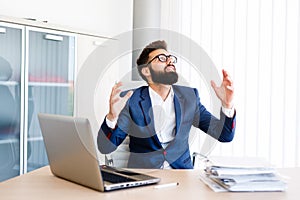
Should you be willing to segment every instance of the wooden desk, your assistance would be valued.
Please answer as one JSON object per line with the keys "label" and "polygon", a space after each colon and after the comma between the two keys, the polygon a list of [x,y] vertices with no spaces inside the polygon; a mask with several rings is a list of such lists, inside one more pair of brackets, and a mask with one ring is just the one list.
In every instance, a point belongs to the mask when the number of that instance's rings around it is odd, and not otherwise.
{"label": "wooden desk", "polygon": [[16,178],[0,183],[0,198],[4,200],[23,200],[27,199],[34,200],[45,200],[52,199],[56,200],[60,199],[69,200],[85,199],[94,200],[92,199],[124,200],[128,199],[133,200],[157,200],[161,199],[166,200],[168,199],[173,200],[191,200],[195,199],[200,200],[212,200],[216,199],[220,200],[224,199],[229,200],[233,199],[240,200],[261,200],[259,199],[268,200],[298,200],[300,195],[299,185],[300,175],[300,168],[280,169],[281,174],[290,177],[288,181],[288,189],[284,192],[269,192],[247,193],[215,193],[202,182],[199,178],[199,170],[144,170],[149,174],[163,178],[159,184],[174,182],[179,182],[179,186],[167,188],[155,189],[153,185],[127,189],[104,193],[99,192],[64,180],[56,177],[52,175],[48,166],[47,166]]}

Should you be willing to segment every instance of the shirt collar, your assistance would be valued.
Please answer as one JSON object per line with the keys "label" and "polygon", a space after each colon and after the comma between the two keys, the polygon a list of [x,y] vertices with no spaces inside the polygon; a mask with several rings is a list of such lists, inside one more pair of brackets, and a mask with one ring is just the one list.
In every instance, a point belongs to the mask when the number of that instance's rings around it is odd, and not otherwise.
{"label": "shirt collar", "polygon": [[173,101],[174,94],[173,87],[171,87],[170,91],[165,101],[163,101],[163,100],[160,95],[155,92],[150,86],[149,88],[149,95],[152,102],[152,105],[159,105],[164,102],[166,102]]}

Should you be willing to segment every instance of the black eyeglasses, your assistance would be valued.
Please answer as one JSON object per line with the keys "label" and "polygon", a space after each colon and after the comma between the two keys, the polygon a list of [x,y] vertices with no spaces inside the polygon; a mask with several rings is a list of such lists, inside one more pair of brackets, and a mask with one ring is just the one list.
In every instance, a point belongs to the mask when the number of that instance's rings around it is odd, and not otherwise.
{"label": "black eyeglasses", "polygon": [[151,62],[157,58],[159,58],[157,59],[161,62],[165,62],[163,63],[167,62],[168,59],[170,59],[172,63],[175,63],[173,64],[177,63],[177,57],[173,56],[175,55],[170,55],[160,54],[156,56],[150,60],[147,64],[147,65],[151,63]]}

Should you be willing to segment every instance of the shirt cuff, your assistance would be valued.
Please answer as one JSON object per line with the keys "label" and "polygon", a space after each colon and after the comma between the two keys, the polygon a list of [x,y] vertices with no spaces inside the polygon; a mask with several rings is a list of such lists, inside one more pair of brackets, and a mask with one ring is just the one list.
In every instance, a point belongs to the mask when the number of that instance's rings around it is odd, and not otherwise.
{"label": "shirt cuff", "polygon": [[234,106],[231,107],[233,108],[226,108],[222,106],[222,111],[227,117],[232,118],[234,116],[235,110]]}
{"label": "shirt cuff", "polygon": [[109,128],[114,129],[117,123],[117,119],[116,119],[112,121],[111,121],[106,118],[106,123]]}

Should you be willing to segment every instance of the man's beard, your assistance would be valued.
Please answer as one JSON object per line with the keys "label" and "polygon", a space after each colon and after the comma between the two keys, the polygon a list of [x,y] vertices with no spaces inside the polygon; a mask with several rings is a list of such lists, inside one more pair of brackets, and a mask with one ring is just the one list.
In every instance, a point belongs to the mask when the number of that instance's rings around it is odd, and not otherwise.
{"label": "man's beard", "polygon": [[151,75],[152,80],[154,83],[158,83],[167,85],[171,85],[177,82],[178,80],[178,75],[176,71],[166,72],[166,68],[169,66],[166,66],[163,72],[159,71],[160,72],[157,72],[153,70],[151,64],[149,68]]}

